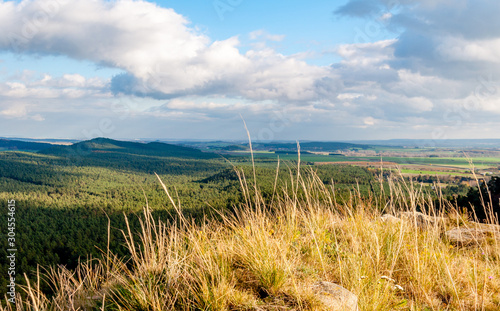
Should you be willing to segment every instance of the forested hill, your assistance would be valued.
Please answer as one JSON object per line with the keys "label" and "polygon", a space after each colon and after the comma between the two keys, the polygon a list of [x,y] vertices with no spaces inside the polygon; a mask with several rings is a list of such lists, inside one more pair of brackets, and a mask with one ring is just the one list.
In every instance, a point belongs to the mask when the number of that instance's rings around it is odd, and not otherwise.
{"label": "forested hill", "polygon": [[61,156],[74,155],[84,156],[87,155],[110,154],[119,154],[142,155],[151,156],[170,157],[190,159],[210,159],[218,157],[216,154],[203,152],[197,149],[181,146],[157,142],[144,143],[136,142],[120,141],[104,138],[97,138],[90,140],[77,143],[67,146],[53,146],[50,148],[42,150],[38,153]]}
{"label": "forested hill", "polygon": [[14,140],[4,139],[0,139],[0,150],[6,150],[25,151],[29,151],[34,152],[50,148],[54,145],[47,143],[30,142]]}

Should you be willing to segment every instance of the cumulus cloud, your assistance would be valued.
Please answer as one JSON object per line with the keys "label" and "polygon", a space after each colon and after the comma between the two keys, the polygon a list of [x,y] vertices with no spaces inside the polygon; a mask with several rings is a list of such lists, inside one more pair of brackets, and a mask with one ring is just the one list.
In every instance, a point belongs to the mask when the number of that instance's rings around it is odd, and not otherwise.
{"label": "cumulus cloud", "polygon": [[[26,53],[64,55],[77,59],[89,60],[107,66],[123,69],[126,73],[113,78],[112,87],[113,92],[160,98],[169,98],[192,94],[241,96],[252,99],[311,100],[317,98],[316,82],[330,75],[329,69],[310,65],[292,56],[282,55],[269,48],[250,50],[243,54],[239,50],[240,42],[238,36],[215,42],[191,26],[188,20],[171,9],[162,8],[145,1],[120,0],[111,2],[100,0],[93,1],[81,0],[33,0],[16,4],[12,1],[0,2],[0,49]],[[264,31],[255,31],[250,37],[274,41],[282,40],[283,36],[269,34]]]}

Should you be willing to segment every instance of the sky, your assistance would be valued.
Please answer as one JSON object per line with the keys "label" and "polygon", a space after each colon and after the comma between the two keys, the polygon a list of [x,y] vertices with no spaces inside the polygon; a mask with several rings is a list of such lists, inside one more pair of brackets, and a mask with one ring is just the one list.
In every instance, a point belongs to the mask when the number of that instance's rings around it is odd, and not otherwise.
{"label": "sky", "polygon": [[496,0],[318,0],[312,2],[293,0],[165,0],[161,1],[121,0],[44,0],[0,1],[0,137],[89,139],[99,137],[122,139],[215,139],[240,140],[246,138],[244,120],[254,140],[335,140],[500,138],[500,18],[500,2]]}

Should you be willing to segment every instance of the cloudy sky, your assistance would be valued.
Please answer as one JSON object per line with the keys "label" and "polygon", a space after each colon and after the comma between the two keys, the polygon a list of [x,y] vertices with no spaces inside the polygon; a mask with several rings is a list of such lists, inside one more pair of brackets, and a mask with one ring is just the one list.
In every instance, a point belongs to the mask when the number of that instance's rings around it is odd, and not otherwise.
{"label": "cloudy sky", "polygon": [[311,2],[300,0],[173,0],[167,1],[113,0],[44,0],[0,1],[0,136],[87,139],[99,136],[116,138],[201,139],[242,139],[246,138],[242,117],[247,123],[253,139],[272,140],[337,140],[406,138],[429,139],[465,138],[500,138],[500,0],[318,0]]}

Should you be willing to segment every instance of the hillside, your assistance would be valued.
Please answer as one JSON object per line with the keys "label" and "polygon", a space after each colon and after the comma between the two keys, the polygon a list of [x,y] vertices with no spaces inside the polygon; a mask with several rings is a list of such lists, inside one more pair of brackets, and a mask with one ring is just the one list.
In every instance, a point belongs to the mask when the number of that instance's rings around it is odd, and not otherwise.
{"label": "hillside", "polygon": [[46,143],[30,142],[15,140],[4,139],[0,139],[0,150],[26,151],[30,151],[34,152],[47,149],[52,147],[53,145]]}
{"label": "hillside", "polygon": [[52,146],[41,151],[42,154],[62,156],[69,155],[77,155],[86,156],[100,154],[122,154],[141,155],[190,159],[211,159],[219,157],[212,153],[207,153],[193,148],[157,142],[144,143],[123,141],[114,140],[106,138],[96,138],[88,141],[79,142],[69,146]]}

